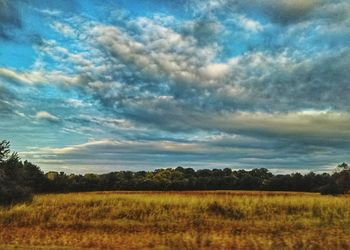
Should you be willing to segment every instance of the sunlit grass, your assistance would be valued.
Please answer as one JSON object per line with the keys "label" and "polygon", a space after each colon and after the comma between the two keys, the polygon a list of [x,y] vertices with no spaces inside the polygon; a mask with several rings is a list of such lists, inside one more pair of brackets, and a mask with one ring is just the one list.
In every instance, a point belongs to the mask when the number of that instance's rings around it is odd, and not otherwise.
{"label": "sunlit grass", "polygon": [[112,192],[41,195],[34,197],[33,203],[17,205],[10,208],[0,208],[0,248],[39,246],[48,249],[77,249],[81,248],[102,249],[337,249],[350,248],[350,198],[346,196],[321,196],[317,194],[253,192],[229,192]]}

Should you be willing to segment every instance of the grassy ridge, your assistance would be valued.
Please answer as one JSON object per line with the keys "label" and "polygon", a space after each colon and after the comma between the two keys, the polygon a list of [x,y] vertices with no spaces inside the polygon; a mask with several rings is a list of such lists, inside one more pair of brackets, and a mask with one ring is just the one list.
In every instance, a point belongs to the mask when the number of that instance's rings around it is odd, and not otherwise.
{"label": "grassy ridge", "polygon": [[9,208],[0,208],[0,248],[39,246],[48,249],[77,249],[81,248],[102,249],[242,249],[339,249],[350,248],[350,196],[333,197],[302,193],[236,192],[106,192],[39,195],[35,197],[33,203],[19,205]]}

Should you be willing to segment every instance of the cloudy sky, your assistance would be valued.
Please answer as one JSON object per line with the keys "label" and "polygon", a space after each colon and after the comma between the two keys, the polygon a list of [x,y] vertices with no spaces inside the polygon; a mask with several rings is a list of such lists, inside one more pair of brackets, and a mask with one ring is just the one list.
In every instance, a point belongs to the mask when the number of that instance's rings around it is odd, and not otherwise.
{"label": "cloudy sky", "polygon": [[116,0],[65,0],[53,1],[31,0],[0,0],[0,139],[10,140],[13,147],[22,157],[36,163],[45,171],[54,170],[79,173],[94,172],[100,173],[116,170],[149,170],[157,168],[182,166],[197,168],[243,168],[266,167],[276,172],[301,171],[328,171],[339,163],[350,160],[350,0]]}

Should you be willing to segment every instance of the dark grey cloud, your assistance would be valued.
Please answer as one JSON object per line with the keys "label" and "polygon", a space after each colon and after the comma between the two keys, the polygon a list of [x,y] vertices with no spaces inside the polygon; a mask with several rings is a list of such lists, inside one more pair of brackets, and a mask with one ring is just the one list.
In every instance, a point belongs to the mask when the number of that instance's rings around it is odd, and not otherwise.
{"label": "dark grey cloud", "polygon": [[215,0],[207,1],[193,0],[188,2],[187,7],[189,6],[198,16],[202,13],[209,13],[212,15],[225,15],[229,17],[236,13],[244,14],[249,16],[253,16],[259,14],[272,21],[272,22],[284,25],[295,23],[307,19],[313,11],[327,1],[317,0],[266,0],[262,1],[258,0],[247,0],[243,1],[237,0]]}
{"label": "dark grey cloud", "polygon": [[23,10],[29,11],[28,10],[38,9],[49,11],[62,11],[63,14],[72,13],[77,13],[81,7],[77,1],[73,0],[48,1],[34,0],[0,0],[0,39],[5,40],[20,40],[20,42],[39,44],[39,46],[42,42],[42,39],[39,33],[29,33],[19,34],[18,30],[22,32],[26,30],[25,24],[22,15]]}
{"label": "dark grey cloud", "polygon": [[3,39],[7,40],[9,39],[13,39],[13,30],[22,27],[22,22],[20,14],[18,11],[17,6],[16,6],[18,2],[17,0],[0,0],[0,38]]}
{"label": "dark grey cloud", "polygon": [[[349,80],[350,74],[348,70],[350,66],[350,50],[346,49],[342,51],[332,51],[312,58],[308,58],[289,60],[286,56],[255,55],[251,58],[247,57],[247,61],[243,60],[241,67],[247,70],[246,75],[250,74],[250,80],[244,82],[245,86],[251,95],[250,96],[254,101],[254,105],[261,110],[289,111],[307,109],[332,109],[336,110],[349,111],[349,107],[346,94],[350,92],[350,84]],[[261,66],[250,67],[252,60],[262,60]]]}
{"label": "dark grey cloud", "polygon": [[[346,153],[340,150],[336,157],[332,148],[309,147],[302,147],[305,151],[302,153],[298,150],[296,145],[277,151],[275,149],[277,145],[273,140],[267,144],[262,141],[255,138],[236,137],[225,135],[219,135],[195,140],[182,142],[158,140],[160,141],[145,141],[113,140],[109,139],[99,140],[92,140],[86,143],[57,148],[39,148],[29,152],[21,152],[25,157],[40,156],[40,163],[44,168],[48,165],[52,168],[69,166],[75,166],[75,169],[69,168],[75,172],[87,171],[102,172],[118,169],[152,169],[162,167],[173,167],[180,165],[197,168],[209,167],[216,168],[224,167],[249,168],[259,165],[275,168],[291,170],[289,168],[305,170],[318,170],[329,171],[329,169],[337,160],[337,156],[342,155],[345,159]],[[96,164],[100,167],[95,169]],[[270,147],[272,142],[274,147]],[[257,143],[256,147],[252,144]]]}
{"label": "dark grey cloud", "polygon": [[187,23],[183,29],[182,27],[182,32],[185,36],[188,35],[192,36],[197,40],[199,45],[202,46],[217,42],[217,41],[219,37],[225,30],[224,26],[214,17],[209,16],[205,16],[196,19]]}
{"label": "dark grey cloud", "polygon": [[204,13],[216,16],[234,17],[237,12],[252,17],[256,16],[258,14],[276,24],[284,25],[293,25],[301,22],[313,20],[313,21],[322,19],[327,22],[342,23],[347,20],[349,20],[349,13],[350,3],[345,0],[266,0],[262,1],[258,0],[248,0],[244,1],[236,0],[215,0],[207,1],[194,0],[190,1],[187,1],[186,8],[188,8],[198,16]]}
{"label": "dark grey cloud", "polygon": [[[117,103],[123,100],[123,110],[122,115],[139,123],[155,125],[162,129],[170,131],[216,130],[233,133],[242,132],[243,124],[241,128],[235,126],[236,121],[232,119],[226,124],[224,117],[221,126],[219,122],[221,114],[226,113],[235,115],[235,112],[265,112],[266,114],[280,112],[287,114],[304,110],[328,110],[342,112],[348,112],[349,108],[346,96],[349,91],[349,76],[348,69],[350,65],[350,54],[348,50],[326,53],[311,59],[307,58],[292,58],[288,54],[252,53],[241,57],[237,60],[224,66],[227,70],[226,76],[219,79],[217,85],[207,85],[200,79],[189,79],[195,82],[189,83],[168,79],[169,88],[166,96],[160,97],[158,91],[148,96],[138,89],[133,89],[139,91],[137,96],[113,95],[102,92],[95,92],[95,96],[110,107],[113,103]],[[241,94],[229,93],[231,82],[242,89]],[[254,128],[248,126],[248,133],[254,133]],[[263,119],[257,122],[266,122],[273,117]],[[271,133],[282,137],[276,130],[271,131]],[[144,78],[143,81],[152,81],[152,78]],[[148,65],[141,65],[141,70],[148,67]],[[270,134],[263,131],[261,133],[270,136]],[[119,54],[112,54],[119,59]],[[229,128],[231,122],[233,128]]]}
{"label": "dark grey cloud", "polygon": [[260,10],[270,18],[274,22],[279,23],[284,25],[293,23],[298,22],[304,20],[309,17],[312,11],[317,8],[320,4],[320,0],[269,0],[263,1],[249,0],[245,3],[249,7],[257,9],[255,10]]}

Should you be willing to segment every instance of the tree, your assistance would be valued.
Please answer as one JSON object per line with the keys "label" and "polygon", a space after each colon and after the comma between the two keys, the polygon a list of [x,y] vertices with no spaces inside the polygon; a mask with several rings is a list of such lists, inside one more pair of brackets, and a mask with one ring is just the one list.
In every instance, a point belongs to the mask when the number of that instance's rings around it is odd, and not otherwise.
{"label": "tree", "polygon": [[2,141],[0,144],[0,205],[8,205],[17,202],[30,200],[32,196],[30,188],[24,184],[25,180],[25,177],[23,165],[18,156],[15,152],[11,154],[10,147],[10,142],[6,141]]}
{"label": "tree", "polygon": [[31,188],[33,192],[37,193],[46,191],[48,184],[48,180],[44,174],[40,169],[39,167],[27,161],[23,161],[23,171],[24,177],[23,184],[26,186]]}
{"label": "tree", "polygon": [[329,183],[325,185],[320,188],[320,192],[323,194],[345,194],[349,192],[350,190],[350,168],[347,164],[343,162],[343,163],[337,166],[335,171],[333,175],[331,177]]}
{"label": "tree", "polygon": [[5,140],[4,140],[0,142],[0,163],[4,161],[5,159],[6,161],[6,159],[10,153],[10,142]]}
{"label": "tree", "polygon": [[338,165],[335,171],[336,172],[341,172],[345,170],[350,170],[350,168],[347,163],[343,162],[343,163]]}
{"label": "tree", "polygon": [[345,169],[338,173],[335,173],[333,179],[334,177],[334,181],[337,186],[342,194],[348,193],[350,190],[350,171],[349,169]]}

